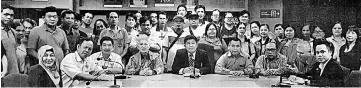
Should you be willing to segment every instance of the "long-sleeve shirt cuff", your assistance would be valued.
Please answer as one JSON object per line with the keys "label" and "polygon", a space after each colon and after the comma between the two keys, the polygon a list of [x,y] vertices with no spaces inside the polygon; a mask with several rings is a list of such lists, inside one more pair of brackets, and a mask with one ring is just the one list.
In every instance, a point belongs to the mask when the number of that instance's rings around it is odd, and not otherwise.
{"label": "long-sleeve shirt cuff", "polygon": [[183,73],[184,68],[181,68],[179,71],[180,76],[181,75],[185,73]]}

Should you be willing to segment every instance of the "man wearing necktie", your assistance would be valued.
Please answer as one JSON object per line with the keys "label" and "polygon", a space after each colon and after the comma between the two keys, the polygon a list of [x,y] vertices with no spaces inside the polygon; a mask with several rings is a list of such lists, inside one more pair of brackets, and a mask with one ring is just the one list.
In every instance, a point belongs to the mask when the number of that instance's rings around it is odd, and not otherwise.
{"label": "man wearing necktie", "polygon": [[208,74],[210,71],[210,65],[208,59],[208,57],[205,51],[198,49],[197,48],[198,39],[195,36],[191,35],[189,35],[184,38],[185,43],[185,49],[181,49],[177,50],[177,51],[173,64],[172,69],[172,73],[175,74],[194,74],[192,73],[199,74]]}

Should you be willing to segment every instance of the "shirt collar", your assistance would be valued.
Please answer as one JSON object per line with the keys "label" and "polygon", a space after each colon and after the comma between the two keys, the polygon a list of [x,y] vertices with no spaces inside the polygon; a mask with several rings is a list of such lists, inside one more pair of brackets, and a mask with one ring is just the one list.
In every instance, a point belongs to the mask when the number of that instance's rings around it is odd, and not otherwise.
{"label": "shirt collar", "polygon": [[52,30],[50,30],[52,29],[47,26],[45,25],[47,24],[43,24],[43,25],[45,29],[45,31],[52,33],[55,33],[57,31],[57,27],[56,26],[54,31]]}
{"label": "shirt collar", "polygon": [[[112,60],[112,52],[111,52],[108,58],[110,60]],[[99,58],[103,58],[102,52],[100,52]]]}
{"label": "shirt collar", "polygon": [[191,53],[188,52],[188,56],[191,56],[189,55],[193,54],[193,59],[195,59],[196,53],[197,52]]}
{"label": "shirt collar", "polygon": [[78,62],[83,61],[83,58],[82,60],[78,53],[78,51],[73,52],[75,53],[75,58]]}
{"label": "shirt collar", "polygon": [[[336,41],[334,37],[334,36],[329,37],[334,41]],[[343,37],[340,37],[343,39],[340,41],[345,41],[347,40]]]}
{"label": "shirt collar", "polygon": [[232,55],[231,52],[227,52],[226,55],[229,57],[243,57],[245,55],[241,52],[237,55]]}

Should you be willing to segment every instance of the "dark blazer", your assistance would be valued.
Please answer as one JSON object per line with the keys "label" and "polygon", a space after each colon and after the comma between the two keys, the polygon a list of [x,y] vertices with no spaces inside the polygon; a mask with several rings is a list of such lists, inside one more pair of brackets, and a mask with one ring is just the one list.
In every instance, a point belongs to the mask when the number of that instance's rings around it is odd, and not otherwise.
{"label": "dark blazer", "polygon": [[30,68],[30,72],[28,73],[29,79],[28,77],[29,86],[32,87],[56,87],[52,80],[44,69],[38,64],[39,65],[35,65]]}
{"label": "dark blazer", "polygon": [[[175,74],[179,74],[179,70],[182,68],[190,67],[189,66],[189,62],[188,51],[187,53],[186,49],[181,49],[177,50],[172,67],[172,73]],[[196,68],[200,69],[200,73],[204,75],[204,74],[208,74],[210,71],[210,66],[207,54],[205,51],[198,49],[196,50],[195,61],[195,68]]]}
{"label": "dark blazer", "polygon": [[360,70],[361,62],[360,57],[361,59],[361,42],[357,42],[354,46],[351,51],[347,52],[344,52],[346,48],[348,45],[346,44],[342,46],[341,47],[339,52],[340,62],[341,65],[352,70]]}
{"label": "dark blazer", "polygon": [[321,76],[319,75],[321,71],[321,69],[319,67],[320,62],[315,63],[312,68],[311,71],[308,71],[307,76],[311,76],[311,84],[313,83],[312,80],[318,84],[318,86],[329,86],[334,87],[341,86],[343,85],[344,75],[341,65],[336,62],[336,60],[332,59],[326,64],[326,65],[323,72]]}

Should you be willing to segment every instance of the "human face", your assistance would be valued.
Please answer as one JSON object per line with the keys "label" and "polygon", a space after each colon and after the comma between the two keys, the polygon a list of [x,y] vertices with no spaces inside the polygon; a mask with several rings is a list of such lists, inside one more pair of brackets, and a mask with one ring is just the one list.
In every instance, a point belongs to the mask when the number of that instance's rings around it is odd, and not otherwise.
{"label": "human face", "polygon": [[260,33],[261,37],[267,37],[269,35],[267,35],[269,31],[270,30],[266,27],[268,26],[261,26],[260,29]]}
{"label": "human face", "polygon": [[1,16],[1,20],[2,24],[8,24],[13,21],[14,17],[14,11],[10,9],[3,9],[2,12]]}
{"label": "human face", "polygon": [[150,21],[148,19],[146,22],[140,25],[141,29],[144,30],[149,30],[151,27]]}
{"label": "human face", "polygon": [[109,25],[117,25],[119,21],[119,17],[117,13],[113,12],[112,11],[109,15]]}
{"label": "human face", "polygon": [[188,40],[187,40],[185,44],[185,47],[188,52],[193,53],[195,52],[197,47],[197,43],[196,40],[192,39]]}
{"label": "human face", "polygon": [[280,36],[284,35],[284,29],[280,26],[279,26],[275,28],[275,32],[278,37],[282,37]]}
{"label": "human face", "polygon": [[81,21],[79,20],[75,20],[74,24],[71,26],[75,29],[78,29],[80,27],[81,23]]}
{"label": "human face", "polygon": [[25,21],[23,24],[25,31],[25,35],[28,36],[29,35],[31,30],[32,30],[33,26],[33,24],[32,26],[29,22]]}
{"label": "human face", "polygon": [[342,29],[341,24],[335,24],[332,29],[333,35],[341,35],[342,33]]}
{"label": "human face", "polygon": [[311,53],[311,48],[312,47],[308,46],[307,42],[303,42],[302,44],[298,44],[296,49],[297,53],[297,55],[310,55]]}
{"label": "human face", "polygon": [[277,54],[277,51],[276,44],[272,43],[270,43],[266,45],[265,54],[268,58],[275,58]]}
{"label": "human face", "polygon": [[331,59],[332,52],[328,49],[327,50],[327,46],[323,44],[319,45],[317,45],[316,48],[316,52],[315,50],[316,54],[316,61],[321,63],[325,63],[327,60]]}
{"label": "human face", "polygon": [[101,51],[104,53],[108,53],[109,54],[113,51],[114,47],[111,41],[103,41],[101,45]]}
{"label": "human face", "polygon": [[156,13],[152,13],[150,16],[152,25],[154,25],[158,23],[157,13],[156,15]]}
{"label": "human face", "polygon": [[213,11],[212,14],[211,18],[213,22],[214,21],[219,21],[220,16],[220,12],[218,11]]}
{"label": "human face", "polygon": [[199,23],[199,19],[190,18],[189,20],[190,22],[190,26],[194,26],[197,27]]}
{"label": "human face", "polygon": [[248,23],[249,19],[249,15],[248,14],[244,14],[239,17],[240,22],[244,23]]}
{"label": "human face", "polygon": [[100,31],[105,29],[106,28],[103,22],[101,21],[97,21],[96,24],[96,28],[95,26],[96,30]]}
{"label": "human face", "polygon": [[258,35],[259,35],[259,27],[256,23],[252,23],[251,26],[251,30],[253,34]]}
{"label": "human face", "polygon": [[241,46],[240,41],[230,41],[228,48],[232,55],[239,55],[241,51]]}
{"label": "human face", "polygon": [[15,30],[17,31],[15,33],[17,37],[19,39],[23,38],[25,34],[25,30],[23,26],[17,26]]}
{"label": "human face", "polygon": [[225,20],[224,18],[225,23],[231,25],[229,24],[233,24],[233,20],[232,22],[233,18],[233,15],[230,13],[226,13]]}
{"label": "human face", "polygon": [[177,14],[183,16],[184,18],[187,13],[186,9],[183,7],[179,7],[181,8],[178,8]]}
{"label": "human face", "polygon": [[355,31],[347,31],[346,36],[347,41],[352,42],[357,40],[357,35]]}
{"label": "human face", "polygon": [[316,27],[314,31],[313,36],[315,39],[320,39],[324,38],[324,34],[325,36],[323,29],[322,31],[320,27]]}
{"label": "human face", "polygon": [[75,21],[75,19],[74,14],[65,14],[65,17],[63,19],[64,23],[69,24],[67,25],[72,25]]}
{"label": "human face", "polygon": [[207,32],[208,37],[216,37],[217,33],[216,27],[214,25],[210,25],[210,26],[207,31],[206,34]]}
{"label": "human face", "polygon": [[162,14],[160,14],[159,17],[159,23],[163,25],[165,25],[167,21],[166,15]]}
{"label": "human face", "polygon": [[44,54],[44,56],[42,58],[42,62],[44,66],[49,67],[54,65],[56,60],[56,58],[54,52],[50,51],[46,51]]}
{"label": "human face", "polygon": [[309,25],[307,25],[302,28],[302,32],[303,36],[308,37],[310,37],[311,31],[310,33]]}
{"label": "human face", "polygon": [[205,15],[205,9],[201,8],[198,8],[196,11],[196,12],[199,16],[199,19],[203,19]]}
{"label": "human face", "polygon": [[241,23],[237,29],[238,34],[242,36],[245,35],[246,30],[246,26],[242,24]]}
{"label": "human face", "polygon": [[58,20],[58,16],[56,12],[47,12],[45,15],[44,19],[45,23],[49,26],[56,26]]}
{"label": "human face", "polygon": [[131,17],[128,17],[126,23],[127,26],[132,28],[135,27],[136,23],[135,18]]}
{"label": "human face", "polygon": [[93,48],[93,42],[91,41],[84,41],[83,43],[79,45],[78,43],[77,49],[79,56],[84,59],[84,58],[88,57],[91,53]]}
{"label": "human face", "polygon": [[139,51],[143,53],[148,52],[150,47],[149,42],[146,40],[140,40],[138,46]]}
{"label": "human face", "polygon": [[184,24],[185,23],[180,20],[182,19],[175,19],[173,23],[175,28],[178,29],[183,29]]}
{"label": "human face", "polygon": [[287,27],[285,31],[285,34],[286,38],[294,38],[295,32],[294,34],[294,29],[290,27]]}
{"label": "human face", "polygon": [[83,20],[84,24],[90,25],[92,23],[93,19],[93,15],[89,13],[85,13],[85,15],[82,20]]}

